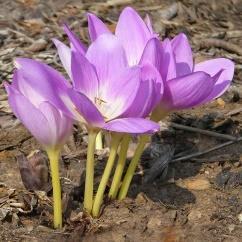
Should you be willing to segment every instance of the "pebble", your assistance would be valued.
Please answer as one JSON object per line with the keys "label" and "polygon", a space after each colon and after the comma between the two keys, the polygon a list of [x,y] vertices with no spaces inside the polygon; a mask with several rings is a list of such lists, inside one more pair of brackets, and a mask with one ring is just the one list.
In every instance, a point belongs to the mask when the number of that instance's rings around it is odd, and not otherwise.
{"label": "pebble", "polygon": [[158,227],[156,226],[161,226],[161,219],[157,217],[153,217],[148,221],[147,226],[148,229],[154,229]]}
{"label": "pebble", "polygon": [[193,210],[189,213],[188,218],[188,220],[192,222],[199,221],[201,219],[202,215],[203,214],[199,211],[197,210]]}

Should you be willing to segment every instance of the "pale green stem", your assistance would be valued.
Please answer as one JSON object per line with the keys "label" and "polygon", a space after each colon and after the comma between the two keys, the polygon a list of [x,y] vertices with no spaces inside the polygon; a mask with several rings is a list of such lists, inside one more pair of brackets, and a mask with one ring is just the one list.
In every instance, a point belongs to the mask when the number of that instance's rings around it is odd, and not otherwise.
{"label": "pale green stem", "polygon": [[135,153],[130,163],[127,171],[125,175],[119,192],[118,199],[121,200],[125,198],[126,198],[130,184],[134,175],[135,171],[141,156],[143,152],[145,146],[149,139],[149,136],[145,135],[142,135],[140,138],[138,145],[135,151]]}
{"label": "pale green stem", "polygon": [[62,228],[62,208],[61,193],[61,189],[59,173],[59,158],[60,150],[58,149],[48,149],[47,152],[49,158],[50,164],[51,173],[52,177],[53,196],[53,200],[54,220],[54,228]]}
{"label": "pale green stem", "polygon": [[103,142],[102,138],[103,136],[101,131],[99,131],[96,138],[96,150],[102,150],[103,148]]}
{"label": "pale green stem", "polygon": [[129,135],[125,135],[122,140],[120,146],[119,158],[118,160],[116,169],[114,174],[113,179],[109,193],[109,197],[113,199],[115,199],[117,195],[119,189],[122,176],[125,165],[127,154],[128,148],[131,138],[131,136]]}
{"label": "pale green stem", "polygon": [[88,147],[87,154],[86,171],[85,182],[84,201],[84,209],[89,213],[91,213],[93,202],[93,193],[94,173],[94,155],[97,132],[99,131],[93,130],[89,130],[88,137]]}
{"label": "pale green stem", "polygon": [[114,163],[117,151],[118,145],[119,147],[120,140],[122,136],[119,134],[112,134],[111,141],[110,154],[105,168],[98,188],[97,193],[95,197],[92,211],[92,215],[95,217],[98,217],[100,212],[100,208],[102,204],[104,194],[106,186],[108,182]]}
{"label": "pale green stem", "polygon": [[[121,200],[125,198],[126,198],[128,191],[131,182],[136,169],[141,156],[144,150],[146,144],[149,140],[149,137],[146,135],[142,135],[144,136],[141,136],[137,147],[135,151],[135,153],[130,163],[127,171],[124,178],[119,192],[118,199]],[[153,121],[157,122],[166,117],[169,112],[161,109],[158,106],[153,112],[151,115],[150,119]]]}

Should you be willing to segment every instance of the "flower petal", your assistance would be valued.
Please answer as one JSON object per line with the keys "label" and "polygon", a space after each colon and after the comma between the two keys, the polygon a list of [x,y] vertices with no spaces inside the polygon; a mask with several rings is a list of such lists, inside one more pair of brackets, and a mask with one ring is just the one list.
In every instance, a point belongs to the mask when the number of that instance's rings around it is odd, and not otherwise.
{"label": "flower petal", "polygon": [[142,134],[146,133],[147,134],[151,134],[158,131],[159,129],[159,125],[156,123],[152,121],[140,118],[124,118],[122,119],[116,119],[107,123],[103,126],[103,129],[109,130],[109,131],[125,133],[134,134]]}
{"label": "flower petal", "polygon": [[202,103],[204,99],[208,97],[212,91],[215,83],[211,76],[203,72],[196,72],[189,75],[173,79],[167,82],[164,90],[165,90],[162,101],[160,102],[161,106],[167,110],[171,110],[182,109],[193,107]]}
{"label": "flower petal", "polygon": [[224,93],[228,88],[230,85],[233,78],[234,72],[234,64],[231,60],[223,58],[216,58],[218,59],[214,59],[202,62],[195,65],[194,70],[195,71],[203,71],[208,74],[212,76],[216,75],[220,70],[224,70],[223,71],[216,82],[216,83],[212,92],[207,98],[206,100],[209,101],[218,97]]}
{"label": "flower petal", "polygon": [[145,47],[140,61],[139,64],[151,63],[153,65],[159,70],[161,70],[162,69],[161,62],[162,55],[161,54],[162,49],[160,41],[156,38],[151,38],[147,43]]}
{"label": "flower petal", "polygon": [[37,61],[25,58],[16,58],[16,65],[17,68],[16,73],[16,79],[19,91],[31,101],[34,105],[38,105],[39,103],[44,101],[48,101],[57,108],[61,110],[66,113],[68,113],[68,111],[63,104],[62,99],[61,101],[60,96],[67,95],[66,90],[71,87],[70,85],[59,72],[45,64]]}
{"label": "flower petal", "polygon": [[117,79],[108,85],[110,86],[104,88],[100,90],[100,97],[102,100],[100,107],[102,114],[109,120],[119,117],[125,113],[128,108],[132,105],[135,100],[136,96],[140,83],[140,79],[141,71],[140,67],[136,67],[128,68],[115,78]]}
{"label": "flower petal", "polygon": [[88,125],[92,126],[93,127],[100,127],[104,124],[104,120],[102,115],[98,110],[94,104],[83,94],[76,91],[70,88],[67,92],[69,96],[69,99],[66,99],[66,96],[64,96],[64,99],[62,99],[68,109],[72,112],[73,116],[74,119],[80,122],[84,122]]}
{"label": "flower petal", "polygon": [[115,36],[108,34],[102,34],[91,44],[87,51],[86,56],[89,61],[95,66],[100,83],[100,86],[107,86],[111,85],[111,82],[115,80],[118,75],[123,72],[124,68],[127,66],[127,62],[124,50],[121,44]]}
{"label": "flower petal", "polygon": [[80,40],[70,29],[68,26],[69,25],[64,24],[63,26],[64,30],[68,37],[71,44],[71,47],[78,52],[82,54],[85,54],[86,50],[86,47]]}
{"label": "flower petal", "polygon": [[151,34],[155,34],[155,33],[152,26],[152,22],[148,14],[146,14],[144,21],[147,27]]}
{"label": "flower petal", "polygon": [[188,40],[186,35],[183,33],[181,33],[174,38],[173,38],[171,42],[173,51],[174,53],[176,64],[176,68],[177,76],[181,76],[189,74],[193,71],[193,57],[191,47]]}
{"label": "flower petal", "polygon": [[45,146],[51,146],[55,145],[55,139],[50,135],[51,133],[51,129],[49,125],[47,120],[40,110],[39,110],[24,96],[16,90],[10,86],[8,85],[4,85],[7,90],[9,97],[9,103],[12,110],[15,115],[24,125],[32,134],[39,142]]}
{"label": "flower petal", "polygon": [[116,27],[116,31],[115,33],[116,35],[122,43],[122,46],[123,44],[128,59],[129,65],[134,65],[138,64],[142,55],[145,46],[148,40],[153,37],[153,34],[151,34],[147,26],[135,10],[129,7],[126,7],[122,12],[120,16]]}
{"label": "flower petal", "polygon": [[161,79],[160,75],[156,68],[151,65],[146,64],[142,66],[141,71],[141,76],[140,85],[134,101],[127,111],[121,116],[126,117],[142,117],[144,118],[148,116],[153,109],[159,102],[163,94],[163,83]]}
{"label": "flower petal", "polygon": [[94,67],[86,58],[86,57],[76,52],[72,52],[71,67],[72,74],[73,78],[73,84],[75,89],[80,92],[86,95],[90,100],[94,102],[96,97],[98,97],[98,80],[95,68]]}
{"label": "flower petal", "polygon": [[92,42],[96,40],[101,34],[107,33],[111,33],[111,32],[107,27],[96,15],[89,13],[87,14],[88,20],[88,27],[90,38]]}
{"label": "flower petal", "polygon": [[71,67],[71,49],[63,43],[57,39],[52,39],[57,49],[59,57],[67,73],[71,80],[72,80]]}
{"label": "flower petal", "polygon": [[162,47],[160,52],[161,58],[161,65],[159,70],[161,74],[163,80],[166,81],[173,79],[176,77],[176,67],[175,58],[170,40],[169,39],[165,39],[162,43]]}
{"label": "flower petal", "polygon": [[53,105],[48,102],[44,102],[39,105],[39,109],[45,117],[47,120],[50,128],[50,132],[49,135],[53,140],[53,144],[63,145],[70,134],[71,133],[72,125],[73,124],[72,120],[64,115],[63,114],[63,113],[56,109]]}

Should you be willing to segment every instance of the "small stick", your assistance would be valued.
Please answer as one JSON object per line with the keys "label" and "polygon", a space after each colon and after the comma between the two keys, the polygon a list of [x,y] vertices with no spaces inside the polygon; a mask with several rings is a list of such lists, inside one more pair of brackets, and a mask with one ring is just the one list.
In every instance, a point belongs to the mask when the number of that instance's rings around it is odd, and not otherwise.
{"label": "small stick", "polygon": [[9,31],[15,34],[20,37],[24,37],[25,39],[26,40],[31,43],[34,43],[36,41],[25,34],[16,30],[14,30],[10,28],[8,28],[8,32]]}
{"label": "small stick", "polygon": [[235,109],[227,113],[226,116],[232,116],[237,114],[241,112],[242,112],[242,108],[238,108],[236,109]]}
{"label": "small stick", "polygon": [[242,49],[239,45],[233,44],[224,40],[209,38],[201,41],[200,42],[201,47],[215,47],[224,49],[230,52],[236,53],[237,54],[241,56],[242,54]]}
{"label": "small stick", "polygon": [[173,159],[173,160],[169,162],[171,163],[175,163],[173,162],[181,161],[193,158],[199,156],[203,155],[208,153],[222,148],[226,146],[228,146],[234,143],[236,143],[242,140],[242,137],[239,138],[235,141],[228,141],[226,142],[213,147],[214,148],[206,149],[208,150],[198,152],[188,155],[175,159]]}
{"label": "small stick", "polygon": [[169,125],[174,128],[180,129],[192,132],[196,132],[205,135],[215,137],[219,139],[224,139],[232,141],[237,141],[238,138],[230,135],[217,133],[217,132],[205,130],[193,127],[188,126],[175,123],[171,122],[167,125]]}

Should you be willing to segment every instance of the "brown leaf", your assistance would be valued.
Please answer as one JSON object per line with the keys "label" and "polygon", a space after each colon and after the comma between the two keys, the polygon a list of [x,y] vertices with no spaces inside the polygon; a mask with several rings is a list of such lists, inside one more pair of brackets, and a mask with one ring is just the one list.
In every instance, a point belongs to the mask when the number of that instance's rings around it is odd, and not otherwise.
{"label": "brown leaf", "polygon": [[17,157],[17,159],[19,166],[21,177],[24,185],[27,190],[46,190],[48,186],[49,182],[47,181],[49,180],[48,167],[47,159],[46,155],[42,152],[38,150],[37,150],[33,152],[27,157],[23,155]]}

